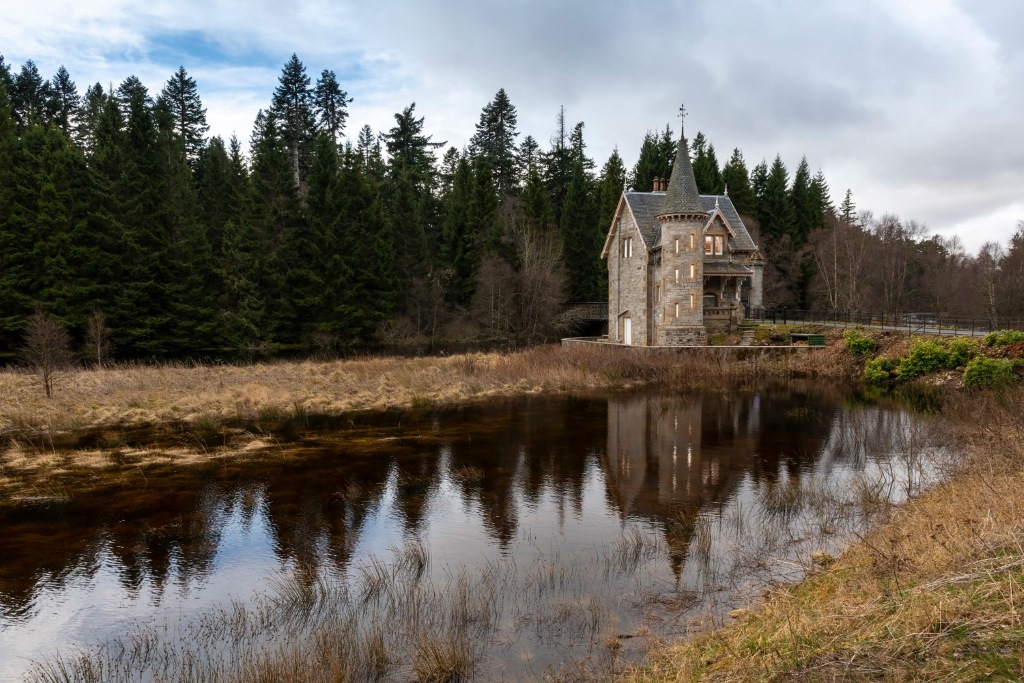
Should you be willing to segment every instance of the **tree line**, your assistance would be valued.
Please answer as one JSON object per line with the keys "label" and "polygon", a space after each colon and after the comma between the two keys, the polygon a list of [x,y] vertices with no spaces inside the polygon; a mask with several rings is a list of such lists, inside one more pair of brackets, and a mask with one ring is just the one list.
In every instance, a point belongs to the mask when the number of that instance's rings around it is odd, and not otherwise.
{"label": "tree line", "polygon": [[[636,165],[628,171],[616,149],[599,169],[587,152],[583,122],[571,124],[561,108],[546,146],[518,130],[516,108],[503,88],[483,108],[469,144],[462,150],[434,140],[414,103],[395,114],[392,128],[377,133],[367,125],[350,135],[348,106],[352,99],[329,68],[312,78],[298,56],[291,55],[266,106],[256,117],[246,153],[239,140],[211,136],[196,82],[182,66],[155,95],[134,75],[107,89],[96,83],[81,93],[65,68],[46,81],[31,60],[16,72],[0,58],[0,354],[19,348],[30,316],[41,310],[67,328],[75,346],[93,348],[97,356],[112,344],[119,357],[161,357],[227,350],[255,351],[418,340],[426,338],[538,340],[559,332],[564,302],[600,300],[607,296],[606,270],[599,254],[623,187],[646,191],[671,172],[676,138],[669,127],[645,135]],[[837,222],[875,236],[863,219],[833,208],[825,178],[802,160],[791,181],[780,156],[749,171],[738,148],[721,168],[713,144],[698,132],[691,142],[694,171],[702,193],[728,193],[761,243],[768,265],[766,303],[815,304],[823,291],[850,289],[817,265]],[[873,290],[861,287],[856,305],[869,305]],[[855,301],[847,295],[830,294],[839,306]]]}

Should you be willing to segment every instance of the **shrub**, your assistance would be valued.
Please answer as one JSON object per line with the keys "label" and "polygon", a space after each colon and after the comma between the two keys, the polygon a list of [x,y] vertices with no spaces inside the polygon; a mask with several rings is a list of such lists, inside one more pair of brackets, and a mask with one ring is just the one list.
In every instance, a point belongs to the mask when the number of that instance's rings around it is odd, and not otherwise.
{"label": "shrub", "polygon": [[846,347],[854,356],[860,357],[865,356],[873,352],[877,346],[876,342],[870,337],[857,330],[850,329],[845,331],[843,336]]}
{"label": "shrub", "polygon": [[966,339],[954,339],[948,343],[947,347],[949,354],[947,360],[947,368],[953,369],[965,366],[969,361],[977,355],[978,351],[978,344],[974,340]]}
{"label": "shrub", "polygon": [[915,342],[911,349],[910,355],[899,364],[899,376],[903,379],[913,379],[948,367],[950,354],[946,347],[937,341],[929,340]]}
{"label": "shrub", "polygon": [[1024,343],[1024,331],[1012,330],[1003,329],[989,333],[984,339],[985,346],[1005,346],[1020,343]]}
{"label": "shrub", "polygon": [[864,378],[870,384],[883,384],[893,378],[894,373],[900,365],[899,359],[886,357],[881,357],[867,361],[865,365]]}
{"label": "shrub", "polygon": [[975,358],[968,363],[964,373],[964,386],[970,388],[996,388],[1009,386],[1016,382],[1017,378],[1014,372],[1014,362],[1006,359],[989,358],[980,356]]}

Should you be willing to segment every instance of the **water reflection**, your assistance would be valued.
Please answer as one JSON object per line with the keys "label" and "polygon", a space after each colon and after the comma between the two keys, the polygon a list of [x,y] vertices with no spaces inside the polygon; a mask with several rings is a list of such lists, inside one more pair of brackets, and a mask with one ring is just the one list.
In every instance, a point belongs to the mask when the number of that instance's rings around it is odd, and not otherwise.
{"label": "water reflection", "polygon": [[609,545],[630,522],[654,529],[667,549],[662,568],[678,587],[683,585],[694,544],[702,545],[705,564],[713,551],[697,513],[747,505],[783,481],[787,487],[838,470],[853,471],[898,452],[910,418],[894,407],[851,404],[842,391],[779,388],[677,395],[642,394],[602,398],[533,398],[420,415],[385,416],[341,429],[294,429],[286,446],[271,458],[210,464],[182,471],[148,471],[145,477],[123,478],[62,504],[0,511],[0,663],[0,677],[15,675],[25,663],[6,655],[47,656],[53,648],[118,635],[128,618],[150,622],[262,591],[275,575],[319,576],[325,571],[342,575],[356,562],[410,538],[423,538],[452,562],[471,565],[492,550],[504,558],[543,546],[570,550]]}

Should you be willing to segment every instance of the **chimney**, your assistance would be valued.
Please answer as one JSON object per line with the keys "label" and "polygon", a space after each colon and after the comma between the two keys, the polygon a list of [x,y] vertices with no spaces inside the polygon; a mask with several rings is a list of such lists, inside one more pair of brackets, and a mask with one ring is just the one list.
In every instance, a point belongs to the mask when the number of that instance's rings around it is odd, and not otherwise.
{"label": "chimney", "polygon": [[651,191],[656,192],[660,191],[660,178],[655,177],[653,180],[653,187]]}
{"label": "chimney", "polygon": [[665,178],[661,178],[661,191],[666,193],[667,189],[669,180]]}

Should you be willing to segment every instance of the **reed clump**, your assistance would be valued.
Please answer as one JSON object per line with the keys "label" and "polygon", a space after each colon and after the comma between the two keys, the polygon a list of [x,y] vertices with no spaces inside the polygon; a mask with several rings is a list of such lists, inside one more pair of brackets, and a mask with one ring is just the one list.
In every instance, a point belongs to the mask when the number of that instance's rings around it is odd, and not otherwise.
{"label": "reed clump", "polygon": [[735,623],[699,636],[685,644],[660,648],[646,665],[624,674],[626,681],[845,681],[1020,680],[1024,675],[1024,483],[1024,389],[975,395],[949,393],[943,407],[950,438],[966,444],[970,457],[955,477],[892,511],[891,520],[864,536],[836,560],[816,561],[819,570],[797,585],[772,591],[759,609],[737,613]]}

